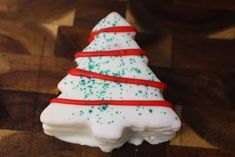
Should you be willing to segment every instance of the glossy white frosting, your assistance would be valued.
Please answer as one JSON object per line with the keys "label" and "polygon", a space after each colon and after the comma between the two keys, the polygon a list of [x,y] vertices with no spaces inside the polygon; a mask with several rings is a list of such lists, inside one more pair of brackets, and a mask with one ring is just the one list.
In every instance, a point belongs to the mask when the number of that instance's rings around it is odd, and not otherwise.
{"label": "glossy white frosting", "polygon": [[[98,106],[84,106],[64,104],[52,103],[41,113],[41,120],[43,127],[45,133],[67,142],[75,143],[83,145],[87,145],[101,148],[105,152],[109,152],[127,142],[138,145],[144,140],[152,144],[156,144],[171,140],[179,129],[181,125],[180,119],[171,108],[154,106],[144,107],[138,105],[134,106],[115,106],[107,104]],[[81,76],[76,76],[68,75],[57,85],[61,93],[58,97],[61,98],[83,100],[164,100],[161,91],[157,88],[140,85],[120,83],[92,78],[88,78]],[[107,57],[78,58],[74,61],[78,64],[77,68],[112,76],[134,78],[147,80],[160,81],[147,65],[148,61],[145,56],[123,56],[115,57],[105,56]],[[85,52],[90,51],[127,49],[140,48],[134,39],[135,32],[125,32],[123,33],[102,33],[95,37],[93,41],[83,50]],[[93,30],[98,30],[102,28],[116,26],[130,26],[130,24],[117,13],[113,12],[103,19],[95,26]]]}

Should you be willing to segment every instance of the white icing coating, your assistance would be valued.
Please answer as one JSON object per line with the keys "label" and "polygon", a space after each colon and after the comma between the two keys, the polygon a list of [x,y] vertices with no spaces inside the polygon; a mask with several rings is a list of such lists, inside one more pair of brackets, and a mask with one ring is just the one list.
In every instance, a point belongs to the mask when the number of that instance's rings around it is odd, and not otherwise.
{"label": "white icing coating", "polygon": [[123,17],[116,12],[113,12],[111,13],[101,20],[92,30],[92,31],[96,31],[101,29],[104,28],[118,26],[132,26],[124,19],[123,18]]}
{"label": "white icing coating", "polygon": [[58,87],[60,91],[64,91],[59,95],[59,98],[68,98],[72,99],[89,100],[147,100],[163,100],[162,94],[158,88],[150,87],[145,86],[141,85],[130,84],[107,81],[102,80],[93,78],[89,79],[85,77],[81,76],[80,77],[76,76],[68,75],[59,83]]}
{"label": "white icing coating", "polygon": [[[128,141],[137,145],[142,143],[143,139],[153,144],[164,142],[169,140],[173,137],[180,126],[180,122],[177,116],[172,109],[164,107],[145,107],[137,106],[133,107],[129,106],[113,106],[109,105],[95,106],[81,106],[57,104],[50,104],[46,110],[42,114],[41,119],[44,123],[43,127],[45,132],[46,133],[68,142],[74,143],[78,143],[93,146],[99,146],[104,151],[109,152],[118,145],[119,146],[123,145],[127,141]],[[107,143],[104,148],[100,143]],[[47,116],[53,114],[53,116]]]}
{"label": "white icing coating", "polygon": [[133,48],[138,49],[139,47],[137,43],[133,40],[135,34],[134,32],[118,33],[107,32],[103,32],[95,36],[95,38],[87,47],[83,49],[84,52],[91,51],[96,51],[109,50],[113,50],[124,49]]}
{"label": "white icing coating", "polygon": [[[112,57],[106,56],[108,57],[104,56],[103,57],[81,58],[77,58],[76,61],[78,65],[78,68],[88,70],[94,72],[108,75],[121,77],[136,78],[140,78],[146,80],[159,81],[159,80],[154,74],[151,69],[147,66],[147,58],[144,56],[115,56],[117,57],[111,56]],[[113,68],[111,70],[110,66],[111,67]]]}
{"label": "white icing coating", "polygon": [[[156,144],[170,140],[174,137],[177,130],[179,130],[181,123],[178,117],[171,108],[156,106],[143,107],[136,104],[136,106],[115,106],[110,104],[95,106],[88,106],[74,105],[55,103],[51,103],[42,113],[40,118],[43,124],[43,128],[45,133],[67,142],[76,143],[83,145],[87,145],[101,148],[104,152],[109,152],[127,142],[137,145],[141,144],[145,140],[152,144]],[[57,97],[61,98],[81,100],[164,100],[161,91],[157,88],[140,85],[114,82],[80,76],[67,75],[58,85],[61,94]],[[142,79],[156,81],[160,81],[153,73],[147,65],[148,61],[145,56],[119,56],[113,57],[109,56],[103,57],[76,58],[77,65],[78,63],[78,68],[93,72],[112,76]],[[126,32],[122,33],[101,33],[95,37],[93,41],[83,50],[84,52],[91,51],[103,51],[123,49],[135,49],[139,47],[134,40],[135,33],[131,32]],[[97,30],[108,27],[117,26],[131,26],[118,14],[113,12],[98,23],[93,30]]]}

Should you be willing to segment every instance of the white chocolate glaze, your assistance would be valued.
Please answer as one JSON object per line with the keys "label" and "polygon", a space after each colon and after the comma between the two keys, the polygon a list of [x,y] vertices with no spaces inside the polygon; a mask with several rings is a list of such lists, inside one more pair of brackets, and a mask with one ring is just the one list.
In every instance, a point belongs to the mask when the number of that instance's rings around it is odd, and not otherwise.
{"label": "white chocolate glaze", "polygon": [[[87,106],[55,103],[51,103],[42,113],[40,118],[43,125],[44,132],[48,135],[53,136],[67,142],[101,148],[102,151],[109,152],[116,148],[120,147],[127,142],[137,145],[141,144],[144,140],[152,144],[156,144],[171,140],[179,129],[181,125],[180,119],[171,108],[158,106],[141,106],[137,103],[136,106],[116,106],[108,104],[93,106]],[[84,76],[74,76],[69,74],[57,85],[61,93],[57,98],[62,98],[80,100],[164,100],[160,89],[148,86],[124,83],[115,82],[93,78],[88,78]],[[78,58],[74,61],[78,64],[77,68],[106,75],[120,77],[132,78],[155,81],[161,82],[147,65],[148,59],[144,56],[136,56],[116,56],[86,57]],[[94,40],[83,50],[83,52],[96,51],[103,51],[125,49],[135,49],[140,48],[134,39],[135,32],[124,32],[120,33],[116,33],[101,33],[95,36]],[[108,27],[119,26],[130,26],[130,24],[117,13],[113,12],[103,19],[94,27],[93,31]]]}

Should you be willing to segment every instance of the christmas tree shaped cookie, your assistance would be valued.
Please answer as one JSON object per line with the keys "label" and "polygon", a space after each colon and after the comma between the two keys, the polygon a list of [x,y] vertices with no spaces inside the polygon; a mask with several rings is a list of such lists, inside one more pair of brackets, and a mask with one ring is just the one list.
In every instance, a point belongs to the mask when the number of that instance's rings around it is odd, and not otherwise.
{"label": "christmas tree shaped cookie", "polygon": [[156,144],[171,140],[175,135],[177,130],[179,130],[181,123],[178,117],[173,110],[171,104],[164,100],[161,92],[166,88],[165,84],[158,79],[147,65],[148,61],[145,51],[140,48],[134,39],[136,29],[132,26],[116,12],[113,12],[99,22],[92,30],[89,40],[90,44],[81,52],[75,53],[75,60],[78,66],[68,72],[68,75],[57,85],[61,93],[57,98],[52,99],[50,105],[41,113],[41,121],[43,125],[44,132],[49,135],[68,142],[84,145],[92,146],[101,148],[104,152],[109,152],[127,142],[137,145],[141,144],[144,140],[152,144]]}

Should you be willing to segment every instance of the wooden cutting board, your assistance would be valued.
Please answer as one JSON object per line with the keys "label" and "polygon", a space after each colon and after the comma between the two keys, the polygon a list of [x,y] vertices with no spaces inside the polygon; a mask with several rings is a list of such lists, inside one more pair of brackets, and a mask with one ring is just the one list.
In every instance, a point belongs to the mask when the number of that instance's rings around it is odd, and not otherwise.
{"label": "wooden cutting board", "polygon": [[[67,1],[70,7],[62,8],[66,0],[61,0],[56,7],[61,7],[62,12],[57,12],[58,16],[52,17],[45,20],[30,17],[22,19],[12,20],[10,15],[0,19],[0,112],[0,157],[49,157],[53,156],[74,157],[82,157],[129,156],[165,156],[170,157],[174,156],[178,157],[189,156],[206,156],[210,157],[235,156],[235,151],[231,149],[223,149],[210,143],[206,139],[199,135],[195,125],[190,125],[193,121],[188,114],[184,114],[191,105],[187,103],[195,100],[194,93],[185,91],[196,91],[205,88],[205,86],[198,86],[198,82],[215,79],[226,87],[234,84],[231,80],[227,85],[223,80],[227,80],[234,75],[234,61],[233,63],[235,45],[234,36],[231,37],[235,32],[231,27],[227,30],[211,34],[209,38],[204,36],[175,36],[168,34],[138,33],[136,39],[141,46],[149,52],[149,60],[153,70],[160,79],[164,81],[169,85],[169,89],[164,95],[175,104],[177,113],[180,115],[183,122],[182,128],[175,139],[170,142],[158,145],[150,145],[145,142],[140,146],[137,147],[126,143],[122,148],[116,150],[111,153],[103,153],[97,148],[95,148],[67,143],[48,136],[43,133],[39,117],[43,109],[47,106],[49,101],[58,94],[57,84],[66,74],[69,69],[76,66],[72,57],[75,52],[82,49],[87,43],[88,34],[92,26],[104,16],[114,10],[119,12],[124,16],[126,11],[126,1],[105,1],[99,2],[78,0],[71,3]],[[0,9],[11,14],[11,10],[6,10],[9,2],[4,1],[0,3]],[[220,97],[227,96],[226,90],[221,90]],[[49,0],[47,5],[53,5]],[[203,99],[202,101],[210,101],[210,99]],[[200,55],[206,56],[201,60]],[[216,86],[215,91],[220,88]],[[90,12],[84,13],[87,9]],[[18,4],[12,2],[14,6]],[[130,16],[126,17],[130,20]],[[47,7],[50,9],[54,7]]]}

